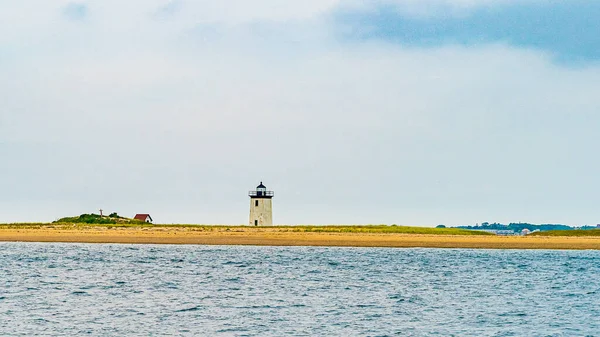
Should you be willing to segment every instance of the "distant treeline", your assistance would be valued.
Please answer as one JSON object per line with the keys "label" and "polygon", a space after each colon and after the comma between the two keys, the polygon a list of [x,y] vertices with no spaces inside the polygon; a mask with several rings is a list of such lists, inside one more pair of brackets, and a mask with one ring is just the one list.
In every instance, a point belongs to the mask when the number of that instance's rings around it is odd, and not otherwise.
{"label": "distant treeline", "polygon": [[[528,229],[530,231],[538,230],[542,231],[559,230],[573,230],[576,229],[570,226],[561,224],[542,224],[518,223],[511,223],[507,225],[499,223],[491,223],[485,222],[480,225],[472,226],[458,226],[458,228],[474,230],[511,230],[516,232],[520,232],[524,229]],[[597,228],[592,226],[585,226],[581,227],[576,228],[578,229],[592,229]]]}

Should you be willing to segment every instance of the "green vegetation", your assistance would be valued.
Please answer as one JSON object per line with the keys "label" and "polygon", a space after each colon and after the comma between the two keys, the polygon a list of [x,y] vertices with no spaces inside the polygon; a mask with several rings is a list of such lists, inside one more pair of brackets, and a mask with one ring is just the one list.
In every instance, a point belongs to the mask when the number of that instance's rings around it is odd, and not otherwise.
{"label": "green vegetation", "polygon": [[117,223],[116,219],[115,219],[94,214],[84,214],[74,217],[68,217],[62,218],[53,222],[54,223],[71,223],[92,224],[115,224]]}
{"label": "green vegetation", "polygon": [[146,228],[151,227],[158,230],[163,229],[184,229],[194,231],[228,231],[237,232],[254,231],[299,232],[328,233],[382,233],[440,235],[495,235],[487,232],[476,231],[454,228],[407,227],[403,226],[390,225],[329,225],[319,226],[315,225],[297,226],[275,226],[265,227],[243,226],[209,225],[176,224],[170,225],[153,225],[140,221],[129,219],[117,219],[95,215],[84,214],[78,217],[62,218],[50,224],[38,223],[30,223],[0,224],[0,228],[23,229],[38,229],[45,228],[68,229],[115,228]]}
{"label": "green vegetation", "polygon": [[485,222],[480,225],[476,226],[459,226],[458,228],[468,229],[475,230],[510,230],[519,233],[526,228],[530,231],[538,230],[542,231],[563,230],[572,230],[573,228],[566,225],[558,224],[543,224],[539,225],[526,223],[511,223],[506,225],[499,223],[491,223]]}
{"label": "green vegetation", "polygon": [[103,216],[95,214],[83,214],[79,216],[73,217],[68,217],[62,218],[53,222],[54,223],[60,223],[83,224],[97,224],[101,225],[116,224],[142,224],[142,221],[121,217],[116,213],[112,213],[108,216]]}
{"label": "green vegetation", "polygon": [[53,225],[46,223],[7,223],[5,224],[0,224],[0,228],[5,229],[32,229],[51,228],[52,226]]}
{"label": "green vegetation", "polygon": [[600,236],[600,229],[587,229],[585,230],[555,230],[543,232],[538,232],[529,234],[529,236],[558,236],[581,237],[585,237]]}
{"label": "green vegetation", "polygon": [[50,229],[73,230],[78,230],[100,228],[104,228],[108,229],[115,228],[142,228],[155,227],[151,224],[148,224],[144,222],[128,223],[102,224],[71,223],[64,223],[55,222],[51,223],[10,223],[0,224],[0,229]]}
{"label": "green vegetation", "polygon": [[454,228],[442,228],[420,227],[416,227],[398,226],[394,225],[390,226],[386,225],[348,225],[346,226],[278,226],[279,229],[288,229],[295,232],[322,232],[355,233],[387,233],[410,234],[444,235],[495,235],[487,232],[476,231]]}

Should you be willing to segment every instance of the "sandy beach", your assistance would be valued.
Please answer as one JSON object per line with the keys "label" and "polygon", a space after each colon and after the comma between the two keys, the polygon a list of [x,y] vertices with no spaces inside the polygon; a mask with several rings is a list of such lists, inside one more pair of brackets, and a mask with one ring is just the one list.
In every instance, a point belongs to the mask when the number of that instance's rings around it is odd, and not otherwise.
{"label": "sandy beach", "polygon": [[68,242],[93,243],[163,244],[237,245],[294,246],[336,246],[359,247],[399,247],[458,248],[518,249],[600,249],[600,237],[555,237],[533,236],[522,237],[446,235],[434,235],[382,233],[330,233],[294,232],[273,228],[240,228],[212,230],[197,230],[186,227],[155,227],[127,228],[95,227],[76,229],[42,227],[40,228],[0,228],[0,241],[25,242]]}

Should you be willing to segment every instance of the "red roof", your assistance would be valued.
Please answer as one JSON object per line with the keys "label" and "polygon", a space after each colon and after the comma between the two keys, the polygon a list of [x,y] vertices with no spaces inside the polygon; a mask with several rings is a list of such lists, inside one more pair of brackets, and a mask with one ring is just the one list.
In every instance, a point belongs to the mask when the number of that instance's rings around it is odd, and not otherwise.
{"label": "red roof", "polygon": [[146,221],[147,217],[148,219],[149,217],[152,222],[152,219],[150,215],[148,214],[136,214],[134,218],[136,220]]}

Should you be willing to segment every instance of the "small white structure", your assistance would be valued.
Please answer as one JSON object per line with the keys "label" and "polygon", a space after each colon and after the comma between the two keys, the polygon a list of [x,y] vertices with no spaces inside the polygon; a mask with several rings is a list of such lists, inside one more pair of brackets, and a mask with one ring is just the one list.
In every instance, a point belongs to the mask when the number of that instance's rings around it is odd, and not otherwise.
{"label": "small white structure", "polygon": [[274,195],[274,191],[268,191],[262,182],[257,187],[255,191],[249,191],[250,201],[250,211],[249,226],[273,226],[272,215],[272,199]]}
{"label": "small white structure", "polygon": [[148,214],[136,214],[134,218],[136,220],[144,221],[144,222],[148,223],[152,223],[153,221],[150,215]]}
{"label": "small white structure", "polygon": [[522,230],[521,233],[522,235],[526,235],[530,234],[530,230],[526,228]]}

